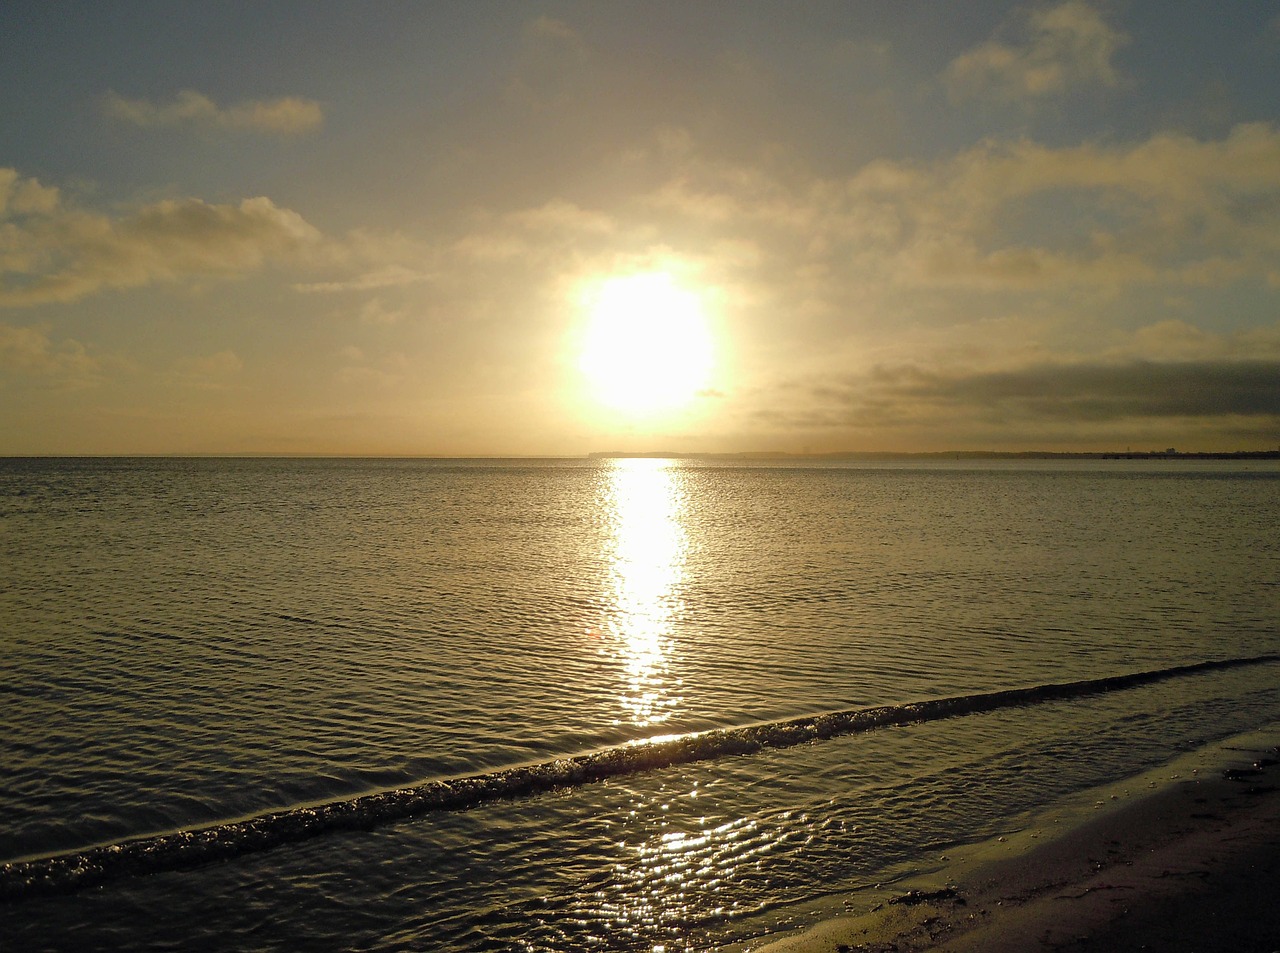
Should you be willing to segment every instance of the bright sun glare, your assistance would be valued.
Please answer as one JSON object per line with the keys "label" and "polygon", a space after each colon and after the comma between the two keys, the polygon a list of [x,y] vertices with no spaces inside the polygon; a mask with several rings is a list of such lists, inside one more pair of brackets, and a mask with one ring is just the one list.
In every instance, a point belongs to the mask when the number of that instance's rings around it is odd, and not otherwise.
{"label": "bright sun glare", "polygon": [[708,383],[713,363],[712,341],[700,296],[677,283],[669,273],[659,271],[615,277],[601,283],[587,301],[588,325],[579,365],[589,381],[595,398],[608,407],[631,414],[645,414],[674,409],[689,403]]}

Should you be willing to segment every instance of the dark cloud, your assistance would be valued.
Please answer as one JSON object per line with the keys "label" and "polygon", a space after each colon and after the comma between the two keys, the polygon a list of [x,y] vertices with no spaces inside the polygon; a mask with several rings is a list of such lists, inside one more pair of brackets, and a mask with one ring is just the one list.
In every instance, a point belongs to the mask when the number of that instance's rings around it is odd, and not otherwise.
{"label": "dark cloud", "polygon": [[1039,422],[1078,429],[1128,420],[1161,420],[1274,418],[1280,426],[1280,359],[1070,364],[1042,364],[1015,369],[967,373],[930,370],[913,367],[880,367],[860,379],[815,384],[808,388],[806,406],[788,400],[793,411],[774,409],[763,414],[772,422],[807,428],[856,428],[864,430],[944,422],[1025,427]]}
{"label": "dark cloud", "polygon": [[1135,362],[1121,365],[1044,365],[1017,370],[958,376],[912,372],[901,378],[896,388],[903,398],[960,404],[980,408],[1001,408],[1024,415],[1091,421],[1104,421],[1135,417],[1199,417],[1280,415],[1280,361],[1205,361],[1172,363]]}

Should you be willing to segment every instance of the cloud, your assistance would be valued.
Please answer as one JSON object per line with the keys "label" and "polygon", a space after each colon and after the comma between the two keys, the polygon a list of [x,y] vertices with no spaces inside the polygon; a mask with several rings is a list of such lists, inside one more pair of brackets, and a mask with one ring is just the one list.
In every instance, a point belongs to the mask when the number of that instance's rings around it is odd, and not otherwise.
{"label": "cloud", "polygon": [[389,308],[380,298],[374,297],[368,301],[361,307],[358,318],[360,323],[367,326],[390,326],[400,322],[408,314],[407,309],[401,308]]}
{"label": "cloud", "polygon": [[1007,445],[1046,445],[1063,442],[1087,445],[1176,433],[1199,433],[1220,441],[1226,434],[1269,446],[1280,423],[1280,356],[1252,360],[1040,362],[1001,370],[930,369],[912,365],[880,366],[863,375],[781,388],[768,409],[757,413],[757,419],[780,430],[850,435],[895,434],[895,439],[908,443],[922,434],[935,447],[941,440],[960,447],[994,436]]}
{"label": "cloud", "polygon": [[[813,373],[924,359],[946,329],[954,329],[962,366],[991,368],[993,350],[1006,362],[1044,360],[1088,335],[1088,347],[1070,360],[1183,360],[1250,353],[1206,345],[1190,326],[1150,329],[1142,346],[1118,343],[1129,328],[1177,316],[1201,324],[1192,311],[1205,287],[1239,287],[1244,311],[1204,316],[1205,327],[1257,321],[1248,310],[1269,274],[1280,274],[1280,129],[1264,123],[1238,126],[1222,138],[1204,139],[1166,132],[1126,143],[1090,143],[1061,147],[1024,139],[986,141],[932,161],[878,160],[844,175],[817,175],[790,156],[739,162],[710,157],[692,137],[663,129],[646,150],[622,159],[650,188],[603,201],[571,194],[507,212],[473,212],[468,231],[416,256],[434,273],[429,303],[414,300],[412,314],[436,313],[449,323],[496,327],[500,315],[521,315],[518,331],[531,339],[568,315],[564,305],[580,282],[610,271],[672,263],[716,295],[717,311],[740,348],[743,377],[762,378],[770,366],[802,364]],[[1032,333],[1020,325],[993,332],[978,316],[1040,322]],[[1185,299],[1166,311],[1156,297]],[[734,409],[751,404],[736,387]],[[387,294],[388,310],[405,304]]]}
{"label": "cloud", "polygon": [[90,354],[80,342],[70,339],[55,344],[45,329],[38,327],[23,327],[0,323],[0,372],[18,373],[28,376],[51,379],[74,386],[88,386],[100,380],[104,367],[103,362]]}
{"label": "cloud", "polygon": [[432,273],[398,264],[391,264],[375,268],[347,280],[303,283],[294,284],[294,290],[307,293],[332,293],[370,290],[421,283],[431,281],[433,277]]}
{"label": "cloud", "polygon": [[909,372],[897,378],[890,387],[909,400],[965,405],[1002,416],[1069,419],[1088,423],[1126,418],[1253,416],[1280,416],[1280,361],[1195,361],[1166,363],[1140,362],[1121,364],[1042,365],[1014,370],[955,376]]}
{"label": "cloud", "polygon": [[[916,224],[913,255],[920,277],[956,281],[1042,285],[1080,283],[1116,285],[1161,280],[1199,286],[1224,284],[1245,275],[1274,271],[1280,251],[1280,132],[1265,122],[1236,126],[1224,140],[1201,141],[1179,134],[1159,134],[1135,145],[1106,147],[1091,144],[1058,149],[1031,142],[985,143],[934,168],[912,170],[912,196],[900,195]],[[1002,242],[992,227],[1006,221],[1036,233],[1042,244]],[[1032,213],[1040,201],[1039,222]]]}
{"label": "cloud", "polygon": [[244,368],[244,361],[232,350],[226,349],[209,355],[181,359],[175,363],[167,378],[171,381],[189,387],[203,389],[221,389]]}
{"label": "cloud", "polygon": [[157,104],[145,99],[126,99],[113,91],[107,93],[103,101],[104,112],[111,118],[140,127],[179,126],[261,132],[284,136],[294,136],[314,131],[323,124],[324,118],[322,106],[315,101],[298,97],[283,97],[266,100],[249,100],[222,108],[208,96],[192,90],[182,90],[171,103]]}
{"label": "cloud", "polygon": [[307,293],[339,293],[369,291],[437,282],[441,277],[441,253],[437,244],[396,231],[388,232],[357,228],[340,237],[328,238],[310,256],[316,264],[325,266],[330,272],[327,280],[297,283],[292,286],[294,290]]}
{"label": "cloud", "polygon": [[1028,140],[990,140],[934,162],[877,160],[843,179],[808,176],[794,168],[737,165],[704,159],[692,150],[675,157],[669,174],[641,202],[668,229],[680,221],[702,236],[749,235],[772,264],[824,278],[828,293],[857,281],[906,289],[961,287],[990,291],[1088,287],[1102,292],[1163,282],[1192,287],[1222,286],[1246,278],[1280,275],[1280,131],[1267,122],[1237,125],[1223,138],[1208,141],[1169,132],[1126,144],[1055,147]]}
{"label": "cloud", "polygon": [[451,251],[458,260],[476,263],[489,263],[525,259],[534,260],[563,255],[567,250],[592,245],[597,247],[619,235],[619,225],[613,217],[600,211],[587,209],[570,202],[556,199],[539,206],[483,219],[469,232],[454,241]]}
{"label": "cloud", "polygon": [[505,93],[509,102],[539,110],[580,89],[584,66],[589,58],[589,51],[580,34],[569,24],[547,16],[539,16],[524,26],[520,55],[506,84]]}
{"label": "cloud", "polygon": [[0,168],[0,221],[11,215],[49,214],[56,209],[60,201],[60,194],[58,188],[42,186],[37,180],[30,178],[21,178],[14,168]]}
{"label": "cloud", "polygon": [[1032,10],[1025,18],[1024,37],[1020,43],[1009,44],[993,39],[957,57],[944,73],[944,82],[953,99],[987,95],[1010,100],[1030,100],[1062,93],[1073,87],[1094,84],[1110,87],[1118,85],[1119,76],[1112,63],[1113,56],[1129,40],[1126,35],[1110,26],[1093,6],[1078,0]]}
{"label": "cloud", "polygon": [[287,259],[319,245],[321,234],[295,212],[277,206],[265,197],[248,198],[237,204],[212,204],[193,198],[160,201],[115,218],[65,205],[54,192],[9,170],[0,170],[0,196],[8,196],[0,216],[0,306],[12,307],[74,301],[103,290],[130,288],[200,276],[232,276],[256,270],[269,261]]}
{"label": "cloud", "polygon": [[342,386],[360,389],[394,389],[405,381],[411,369],[411,363],[404,354],[392,353],[378,357],[372,357],[356,346],[346,346],[338,353],[344,363],[335,371],[334,380]]}
{"label": "cloud", "polygon": [[610,234],[616,230],[616,223],[608,216],[599,212],[588,210],[565,200],[552,200],[539,207],[514,213],[512,217],[513,223],[530,230],[551,232],[565,230],[570,230],[581,233]]}
{"label": "cloud", "polygon": [[[1140,328],[1134,333],[1132,341],[1124,350],[1130,350],[1140,357],[1148,357],[1158,360],[1193,360],[1223,350],[1223,343],[1221,338],[1182,320],[1167,319]],[[1279,348],[1276,356],[1280,356]]]}

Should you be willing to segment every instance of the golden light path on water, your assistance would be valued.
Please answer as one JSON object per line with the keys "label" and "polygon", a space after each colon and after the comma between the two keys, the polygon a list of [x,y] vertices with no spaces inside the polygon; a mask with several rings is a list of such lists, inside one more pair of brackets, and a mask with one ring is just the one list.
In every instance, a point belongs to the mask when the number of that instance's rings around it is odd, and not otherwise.
{"label": "golden light path on water", "polygon": [[670,667],[674,625],[682,606],[680,591],[688,547],[688,535],[682,518],[685,499],[677,467],[669,460],[619,459],[611,466],[607,491],[607,504],[611,531],[611,613],[604,623],[604,633],[622,661],[626,678],[620,694],[621,711],[617,722],[649,727],[667,721],[679,704],[681,683],[671,678]]}
{"label": "golden light path on water", "polygon": [[[657,459],[618,459],[611,464],[603,494],[609,525],[609,612],[599,631],[607,650],[616,652],[622,674],[616,723],[650,727],[665,723],[680,711],[683,683],[672,675],[672,657],[678,648],[677,624],[684,607],[681,592],[692,542],[687,521],[688,498],[680,463]],[[717,816],[695,781],[688,789],[637,792],[626,818],[612,883],[594,894],[586,919],[607,924],[611,933],[666,937],[649,948],[656,953],[686,948],[681,939],[691,919],[716,918],[736,912],[724,906],[727,888],[743,870],[757,865],[776,844],[773,828],[757,819]]]}

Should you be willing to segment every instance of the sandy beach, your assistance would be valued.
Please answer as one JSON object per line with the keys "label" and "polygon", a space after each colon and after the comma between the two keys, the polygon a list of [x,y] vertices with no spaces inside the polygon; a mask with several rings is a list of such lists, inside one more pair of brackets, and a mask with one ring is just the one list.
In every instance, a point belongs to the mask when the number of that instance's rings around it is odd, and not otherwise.
{"label": "sandy beach", "polygon": [[829,919],[802,934],[773,938],[741,948],[778,953],[902,953],[925,950],[982,953],[1025,951],[1220,951],[1271,953],[1280,947],[1280,737],[1273,731],[1231,741],[1100,792],[1086,813],[1044,815],[1019,832],[946,856],[940,869],[895,884],[888,896],[859,914],[855,898],[845,902],[851,913]]}

